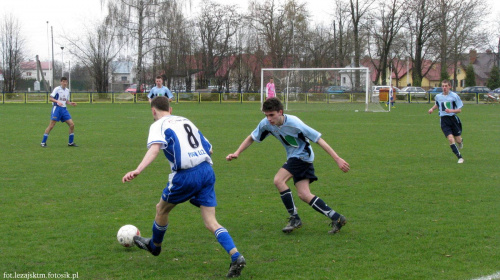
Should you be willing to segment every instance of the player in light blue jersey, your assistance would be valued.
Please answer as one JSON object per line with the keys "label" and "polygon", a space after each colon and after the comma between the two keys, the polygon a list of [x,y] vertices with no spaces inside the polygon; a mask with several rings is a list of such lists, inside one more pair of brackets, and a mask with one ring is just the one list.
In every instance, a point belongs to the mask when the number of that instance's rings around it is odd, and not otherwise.
{"label": "player in light blue jersey", "polygon": [[458,163],[463,163],[464,160],[459,150],[463,148],[463,140],[461,136],[462,132],[462,124],[459,118],[456,114],[461,113],[461,108],[463,107],[463,103],[458,95],[450,90],[451,83],[447,80],[443,80],[442,83],[443,93],[435,95],[435,104],[428,112],[430,115],[435,109],[439,109],[439,112],[441,128],[445,136],[448,140],[452,151],[458,158]]}
{"label": "player in light blue jersey", "polygon": [[343,159],[339,157],[326,141],[321,138],[321,134],[301,121],[300,119],[293,115],[283,114],[283,104],[276,98],[270,98],[263,103],[262,110],[266,117],[260,122],[255,130],[244,140],[236,151],[225,158],[230,161],[239,157],[242,152],[246,149],[254,142],[260,142],[271,135],[278,139],[285,148],[287,156],[287,160],[274,177],[274,183],[280,193],[282,201],[290,216],[288,224],[282,229],[284,233],[291,233],[294,229],[302,227],[302,223],[297,211],[290,188],[287,186],[287,182],[292,178],[297,189],[298,195],[301,200],[309,204],[314,209],[332,220],[331,224],[332,228],[329,233],[334,234],[340,231],[341,227],[345,225],[347,221],[345,217],[332,209],[320,198],[311,193],[310,188],[310,184],[318,179],[315,175],[313,163],[314,157],[314,153],[309,141],[315,142],[331,156],[343,172],[348,172],[350,168],[348,163]]}
{"label": "player in light blue jersey", "polygon": [[65,122],[69,127],[69,136],[68,147],[79,147],[74,142],[74,123],[67,109],[66,105],[69,104],[73,106],[78,104],[70,101],[70,92],[67,87],[68,83],[68,79],[65,77],[61,77],[60,82],[61,85],[55,88],[49,96],[49,100],[54,103],[53,104],[51,115],[51,119],[49,125],[46,129],[41,143],[41,147],[47,147],[47,141],[49,134],[56,124],[58,122]]}
{"label": "player in light blue jersey", "polygon": [[163,86],[163,77],[160,75],[158,75],[155,80],[156,86],[151,89],[148,95],[148,99],[150,103],[153,98],[157,96],[167,96],[170,102],[173,100],[173,95],[172,93],[167,87]]}
{"label": "player in light blue jersey", "polygon": [[172,111],[167,97],[161,96],[153,98],[151,105],[152,113],[155,121],[150,127],[147,145],[148,149],[142,161],[135,170],[129,172],[121,179],[124,183],[133,180],[150,164],[154,161],[158,154],[162,151],[170,164],[171,171],[167,185],[164,189],[160,200],[156,207],[156,214],[152,229],[153,233],[152,238],[134,237],[135,244],[157,257],[161,252],[161,247],[169,222],[169,213],[177,205],[187,201],[200,208],[205,227],[214,234],[217,240],[231,257],[231,263],[227,277],[238,277],[246,264],[245,258],[238,251],[228,231],[217,222],[215,214],[216,198],[214,189],[215,179],[211,158],[212,148],[209,142],[192,122],[183,117],[171,115]]}

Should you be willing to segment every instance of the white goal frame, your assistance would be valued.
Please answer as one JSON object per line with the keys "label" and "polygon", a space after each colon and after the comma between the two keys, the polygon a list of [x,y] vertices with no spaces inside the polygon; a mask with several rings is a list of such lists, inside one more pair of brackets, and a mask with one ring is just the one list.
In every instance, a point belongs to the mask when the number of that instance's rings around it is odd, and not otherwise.
{"label": "white goal frame", "polygon": [[[369,98],[370,84],[370,72],[369,68],[365,67],[361,67],[357,68],[261,68],[261,84],[260,88],[261,98],[261,109],[263,103],[265,99],[264,86],[264,72],[267,71],[352,71],[359,70],[366,71],[365,92],[365,111],[368,111]],[[286,107],[285,110],[287,110],[288,103],[285,99],[285,103]],[[288,99],[288,93],[285,98]]]}

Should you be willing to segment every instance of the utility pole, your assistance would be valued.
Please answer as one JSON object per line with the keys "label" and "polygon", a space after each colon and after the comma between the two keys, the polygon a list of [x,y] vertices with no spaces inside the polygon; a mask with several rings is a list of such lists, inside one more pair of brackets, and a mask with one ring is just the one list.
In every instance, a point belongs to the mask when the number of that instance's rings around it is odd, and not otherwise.
{"label": "utility pole", "polygon": [[63,53],[64,47],[62,46],[60,47],[62,52],[61,53],[62,59],[61,63],[62,62],[61,77],[65,76],[64,75],[64,66]]}
{"label": "utility pole", "polygon": [[51,25],[51,29],[52,45],[52,86],[54,86],[55,85],[54,80],[55,76],[54,78],[54,55],[53,38],[53,28]]}

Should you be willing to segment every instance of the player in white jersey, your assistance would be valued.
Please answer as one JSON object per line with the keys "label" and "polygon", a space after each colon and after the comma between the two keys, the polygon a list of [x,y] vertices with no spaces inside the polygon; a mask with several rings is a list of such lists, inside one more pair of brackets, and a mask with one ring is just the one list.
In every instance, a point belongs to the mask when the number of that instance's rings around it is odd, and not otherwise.
{"label": "player in white jersey", "polygon": [[76,103],[70,101],[70,92],[67,87],[68,83],[68,79],[66,77],[62,77],[60,81],[60,86],[56,87],[50,95],[49,99],[53,104],[51,115],[51,119],[49,125],[46,129],[41,143],[41,147],[47,147],[47,141],[49,134],[54,127],[58,121],[67,123],[69,127],[69,136],[68,147],[79,147],[74,142],[74,123],[68,111],[67,112],[66,103],[74,106],[78,105]]}
{"label": "player in white jersey", "polygon": [[238,277],[246,264],[245,258],[240,254],[227,230],[217,222],[215,215],[216,197],[214,189],[215,179],[211,158],[212,148],[209,142],[192,122],[186,118],[172,115],[168,98],[164,96],[154,97],[151,103],[151,109],[155,121],[150,127],[147,145],[148,149],[142,161],[135,170],[129,172],[121,179],[124,183],[133,180],[156,158],[161,150],[169,162],[171,171],[167,185],[164,189],[160,200],[156,207],[156,215],[153,225],[153,233],[152,238],[134,237],[134,242],[141,248],[148,251],[156,257],[161,253],[161,245],[169,223],[169,213],[176,205],[188,201],[201,209],[201,214],[207,229],[213,233],[220,244],[231,257],[230,269],[227,275],[229,277]]}
{"label": "player in white jersey", "polygon": [[287,161],[274,177],[274,184],[280,193],[282,201],[290,215],[288,224],[281,230],[286,233],[291,233],[294,229],[302,227],[302,223],[296,209],[291,190],[287,185],[287,181],[293,178],[300,199],[310,205],[314,209],[332,220],[331,224],[332,228],[329,233],[334,234],[340,231],[341,227],[347,223],[346,218],[332,209],[320,198],[311,193],[309,184],[319,179],[315,176],[313,162],[315,156],[309,141],[315,142],[327,152],[335,161],[340,169],[344,172],[348,172],[350,168],[348,163],[337,155],[327,142],[321,138],[321,134],[304,123],[300,119],[293,115],[283,114],[283,104],[276,98],[270,98],[263,103],[262,110],[266,117],[260,122],[255,130],[244,140],[236,151],[225,158],[229,161],[238,158],[242,152],[254,142],[262,142],[267,136],[271,135],[278,139],[285,148],[287,155]]}
{"label": "player in white jersey", "polygon": [[448,80],[443,80],[442,83],[443,93],[435,95],[435,104],[428,112],[430,115],[435,109],[439,109],[439,112],[441,128],[445,136],[448,140],[452,151],[458,158],[458,163],[463,163],[464,160],[459,150],[463,148],[463,140],[461,136],[462,132],[462,124],[459,118],[456,114],[461,113],[461,108],[463,107],[463,103],[458,95],[450,90],[451,85]]}
{"label": "player in white jersey", "polygon": [[152,99],[157,96],[167,96],[170,102],[173,100],[173,95],[172,93],[167,87],[163,86],[163,77],[160,75],[158,75],[155,80],[155,82],[156,86],[151,89],[148,95],[148,99],[150,103]]}

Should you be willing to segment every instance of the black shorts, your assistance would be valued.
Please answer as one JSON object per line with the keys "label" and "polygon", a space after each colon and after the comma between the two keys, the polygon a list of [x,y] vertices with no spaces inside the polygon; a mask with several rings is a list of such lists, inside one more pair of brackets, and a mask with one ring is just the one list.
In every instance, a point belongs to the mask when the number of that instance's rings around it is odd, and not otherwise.
{"label": "black shorts", "polygon": [[319,179],[315,176],[314,169],[314,167],[312,163],[306,162],[297,158],[289,158],[285,164],[281,167],[285,169],[293,175],[294,184],[301,180],[308,179],[311,184],[313,182]]}
{"label": "black shorts", "polygon": [[441,126],[441,128],[445,136],[446,137],[451,134],[451,135],[456,136],[460,136],[462,132],[462,125],[460,120],[458,116],[454,115],[456,116],[442,116],[440,120]]}

